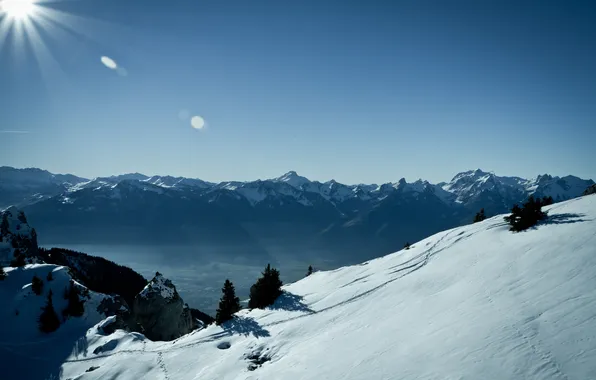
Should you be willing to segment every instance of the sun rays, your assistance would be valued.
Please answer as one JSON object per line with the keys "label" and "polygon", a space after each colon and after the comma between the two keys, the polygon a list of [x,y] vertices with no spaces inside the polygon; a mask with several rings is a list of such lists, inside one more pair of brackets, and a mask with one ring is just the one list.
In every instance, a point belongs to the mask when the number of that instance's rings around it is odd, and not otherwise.
{"label": "sun rays", "polygon": [[33,15],[35,11],[36,7],[34,0],[4,0],[0,2],[0,10],[7,15],[7,17],[11,18],[18,21],[25,19]]}
{"label": "sun rays", "polygon": [[[106,45],[105,39],[114,34],[117,30],[121,30],[120,26],[104,21],[82,16],[67,12],[60,3],[68,3],[63,0],[0,0],[0,60],[3,55],[12,56],[17,61],[13,64],[18,66],[23,59],[36,61],[40,74],[48,90],[62,86],[66,80],[66,75],[59,62],[69,62],[75,54],[75,50],[96,50],[100,57],[99,46]],[[56,45],[67,48],[62,50],[62,55],[55,49]],[[70,56],[64,56],[64,51]]]}

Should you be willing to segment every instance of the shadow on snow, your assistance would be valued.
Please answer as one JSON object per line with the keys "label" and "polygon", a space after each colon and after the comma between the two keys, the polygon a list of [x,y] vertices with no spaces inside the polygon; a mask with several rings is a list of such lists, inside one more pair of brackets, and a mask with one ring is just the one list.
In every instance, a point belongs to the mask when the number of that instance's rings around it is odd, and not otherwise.
{"label": "shadow on snow", "polygon": [[238,334],[247,336],[252,335],[258,338],[263,337],[269,337],[270,335],[269,331],[263,328],[258,322],[251,318],[243,317],[236,317],[231,320],[223,324],[222,327],[225,332],[231,335]]}
{"label": "shadow on snow", "polygon": [[550,215],[544,220],[539,223],[544,225],[553,224],[570,224],[574,223],[587,222],[591,219],[585,219],[586,214],[569,213],[565,213],[561,214]]}
{"label": "shadow on snow", "polygon": [[284,291],[277,299],[270,309],[277,310],[298,311],[311,314],[315,312],[306,305],[303,301],[303,297]]}

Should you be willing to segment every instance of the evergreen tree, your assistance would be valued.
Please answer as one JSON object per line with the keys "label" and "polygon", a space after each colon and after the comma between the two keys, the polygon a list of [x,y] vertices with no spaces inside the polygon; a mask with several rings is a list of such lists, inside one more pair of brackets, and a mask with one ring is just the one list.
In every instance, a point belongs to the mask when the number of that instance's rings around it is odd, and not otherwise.
{"label": "evergreen tree", "polygon": [[72,280],[71,279],[69,287],[65,291],[65,297],[68,301],[67,308],[63,312],[63,316],[66,317],[70,316],[75,317],[81,317],[84,313],[84,304],[80,298],[78,291]]}
{"label": "evergreen tree", "polygon": [[535,225],[541,220],[546,219],[546,213],[541,211],[542,203],[540,199],[536,200],[533,196],[530,196],[527,201],[523,204],[523,208],[516,205],[511,209],[511,215],[507,216],[504,219],[511,225],[510,230],[517,232],[522,231]]}
{"label": "evergreen tree", "polygon": [[237,312],[241,309],[240,302],[239,298],[235,296],[235,289],[233,284],[227,278],[222,289],[223,294],[220,300],[218,308],[216,314],[216,324],[219,325],[233,318],[233,314]]}
{"label": "evergreen tree", "polygon": [[43,281],[38,277],[34,275],[32,279],[32,285],[31,287],[33,292],[37,295],[41,295],[41,294],[43,290]]}
{"label": "evergreen tree", "polygon": [[54,309],[52,298],[52,291],[50,290],[48,294],[47,302],[46,306],[42,308],[42,312],[38,320],[38,324],[40,331],[45,333],[49,333],[54,331],[58,329],[60,325],[60,321]]}
{"label": "evergreen tree", "polygon": [[25,215],[23,211],[19,211],[17,218],[20,222],[26,224],[27,222],[26,216]]}
{"label": "evergreen tree", "polygon": [[31,230],[31,242],[32,248],[37,249],[38,247],[38,242],[37,233],[35,229],[33,227]]}
{"label": "evergreen tree", "polygon": [[278,270],[273,268],[272,269],[269,263],[260,277],[255,284],[251,286],[250,293],[249,308],[263,308],[273,304],[276,299],[281,295],[281,290],[282,282],[280,279],[280,274]]}
{"label": "evergreen tree", "polygon": [[7,235],[9,231],[9,225],[7,212],[2,215],[2,220],[0,224],[0,237],[7,236]]}
{"label": "evergreen tree", "polygon": [[473,222],[475,223],[480,222],[486,219],[484,208],[482,208],[475,216]]}
{"label": "evergreen tree", "polygon": [[25,255],[19,251],[17,252],[15,252],[15,256],[13,260],[11,262],[11,266],[14,267],[22,267],[26,265]]}
{"label": "evergreen tree", "polygon": [[308,270],[306,275],[307,277],[311,275],[313,272],[314,271],[312,265],[309,265]]}
{"label": "evergreen tree", "polygon": [[0,281],[4,280],[7,276],[6,271],[5,273],[4,269],[2,265],[0,265]]}
{"label": "evergreen tree", "polygon": [[554,203],[554,199],[551,197],[553,196],[543,197],[541,204],[542,202],[542,206],[546,206],[550,205]]}

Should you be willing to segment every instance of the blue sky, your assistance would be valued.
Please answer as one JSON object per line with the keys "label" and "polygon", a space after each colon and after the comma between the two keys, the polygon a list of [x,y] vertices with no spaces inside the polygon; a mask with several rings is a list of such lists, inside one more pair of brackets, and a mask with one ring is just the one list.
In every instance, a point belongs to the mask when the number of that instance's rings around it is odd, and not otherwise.
{"label": "blue sky", "polygon": [[[38,168],[90,177],[132,172],[191,176],[213,181],[270,178],[292,170],[315,180],[335,179],[347,183],[426,179],[436,182],[447,180],[459,171],[480,168],[502,175],[572,174],[596,179],[596,69],[596,5],[588,1],[362,1],[133,0],[82,0],[39,3],[37,16],[32,16],[37,32],[18,40],[15,28],[0,33],[0,165]],[[103,55],[114,59],[127,75],[105,67],[100,59]],[[203,130],[192,129],[189,116],[200,115],[208,124]]]}

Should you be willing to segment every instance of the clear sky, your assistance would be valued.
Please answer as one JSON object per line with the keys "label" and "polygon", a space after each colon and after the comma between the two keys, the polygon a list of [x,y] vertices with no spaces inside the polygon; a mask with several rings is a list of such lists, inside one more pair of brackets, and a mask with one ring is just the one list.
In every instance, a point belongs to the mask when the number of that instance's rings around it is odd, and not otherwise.
{"label": "clear sky", "polygon": [[[347,183],[426,179],[435,182],[448,180],[457,172],[479,168],[503,175],[572,174],[596,180],[596,1],[471,1],[227,0],[70,0],[38,3],[33,15],[18,21],[4,13],[0,27],[0,166],[33,167],[90,177],[134,172],[190,176],[212,181],[269,178],[293,170],[314,180],[334,179]],[[207,123],[203,129],[192,129],[190,117],[200,115]]]}

